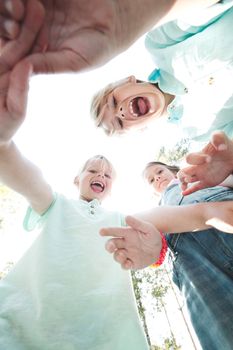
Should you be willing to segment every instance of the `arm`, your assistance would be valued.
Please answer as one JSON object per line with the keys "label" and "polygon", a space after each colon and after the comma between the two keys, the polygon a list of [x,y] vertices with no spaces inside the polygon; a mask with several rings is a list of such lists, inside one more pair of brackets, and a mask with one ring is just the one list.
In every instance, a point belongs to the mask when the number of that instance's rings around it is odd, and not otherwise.
{"label": "arm", "polygon": [[200,203],[181,206],[167,206],[157,207],[152,209],[135,215],[136,218],[149,222],[160,231],[164,233],[179,233],[184,232],[205,230],[212,226],[225,232],[233,233],[233,201],[227,201],[225,202],[216,202]]}
{"label": "arm", "polygon": [[52,192],[50,188],[43,178],[39,169],[23,157],[11,139],[23,121],[25,116],[28,87],[28,81],[31,70],[31,67],[27,64],[23,63],[19,63],[11,73],[6,73],[0,76],[0,91],[7,92],[0,95],[0,180],[7,185],[27,198],[31,205],[38,213],[42,213],[48,208],[52,201]]}
{"label": "arm", "polygon": [[167,207],[159,207],[143,213],[137,214],[133,217],[127,217],[126,220],[127,227],[123,228],[115,227],[103,228],[100,232],[101,236],[114,237],[107,241],[106,248],[109,253],[113,253],[114,259],[125,269],[141,269],[156,262],[160,254],[161,248],[161,239],[159,231],[166,232],[184,232],[201,229],[206,229],[212,226],[225,232],[233,233],[233,202],[225,202],[201,203],[187,206]]}
{"label": "arm", "polygon": [[[217,0],[163,0],[159,1],[151,0],[120,0],[116,1],[104,0],[91,0],[87,1],[79,0],[41,0],[46,15],[39,35],[35,39],[34,44],[32,44],[31,54],[27,59],[32,63],[35,72],[51,72],[78,71],[90,69],[102,65],[126,49],[131,45],[141,36],[156,24],[160,24],[173,19],[187,11],[192,11],[207,7],[217,2]],[[0,27],[0,37],[11,38],[17,35],[19,28],[18,19],[21,20],[23,11],[22,7],[23,1],[17,0],[11,1],[12,7],[11,11],[7,10],[4,6],[0,7],[0,14],[9,19],[9,17],[13,19],[12,26],[8,29],[4,26],[5,20]],[[38,0],[28,0],[25,12],[30,19],[31,6],[37,4]],[[28,43],[27,36],[24,41]],[[15,49],[19,50],[19,46]],[[24,24],[21,29],[23,30]]]}
{"label": "arm", "polygon": [[53,200],[53,194],[51,189],[44,179],[40,170],[32,163],[23,156],[12,141],[7,144],[0,146],[0,180],[10,188],[24,196],[28,201],[33,209],[40,214],[42,214],[49,207]]}

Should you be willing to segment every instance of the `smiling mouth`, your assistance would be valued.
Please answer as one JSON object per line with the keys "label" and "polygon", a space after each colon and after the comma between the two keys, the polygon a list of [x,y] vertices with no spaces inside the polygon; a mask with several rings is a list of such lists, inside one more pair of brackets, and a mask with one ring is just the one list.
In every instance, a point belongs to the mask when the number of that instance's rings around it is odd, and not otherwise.
{"label": "smiling mouth", "polygon": [[105,187],[105,185],[101,182],[97,181],[93,181],[90,186],[91,186],[92,190],[97,193],[100,193],[104,191]]}
{"label": "smiling mouth", "polygon": [[139,96],[131,100],[129,106],[130,112],[132,116],[137,118],[146,115],[150,110],[150,104],[148,99],[144,97]]}

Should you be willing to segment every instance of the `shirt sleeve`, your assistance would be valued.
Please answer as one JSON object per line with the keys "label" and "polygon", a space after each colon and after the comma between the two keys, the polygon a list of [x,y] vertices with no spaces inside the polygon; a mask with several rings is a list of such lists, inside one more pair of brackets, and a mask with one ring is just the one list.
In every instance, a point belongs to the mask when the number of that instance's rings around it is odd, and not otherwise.
{"label": "shirt sleeve", "polygon": [[48,215],[55,203],[57,199],[57,195],[55,192],[53,195],[53,200],[51,204],[46,210],[43,214],[39,214],[29,206],[26,212],[23,223],[23,228],[27,231],[31,231],[42,226],[44,221]]}

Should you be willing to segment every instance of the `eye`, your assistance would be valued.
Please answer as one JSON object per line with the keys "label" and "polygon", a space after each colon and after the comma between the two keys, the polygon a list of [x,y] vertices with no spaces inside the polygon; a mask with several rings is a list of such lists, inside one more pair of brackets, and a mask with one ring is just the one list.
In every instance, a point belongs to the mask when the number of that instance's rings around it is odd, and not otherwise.
{"label": "eye", "polygon": [[93,169],[89,169],[89,172],[94,174],[98,172],[97,171]]}
{"label": "eye", "polygon": [[151,185],[154,181],[154,178],[153,178],[149,180],[149,182]]}
{"label": "eye", "polygon": [[118,123],[120,129],[123,130],[124,129],[123,122],[120,118],[116,117],[116,119]]}
{"label": "eye", "polygon": [[105,176],[107,178],[111,179],[111,176],[110,175],[106,173]]}
{"label": "eye", "polygon": [[162,168],[161,170],[159,170],[157,174],[159,175],[163,172]]}
{"label": "eye", "polygon": [[113,94],[112,97],[112,103],[115,108],[117,106],[117,102],[115,97],[114,96]]}

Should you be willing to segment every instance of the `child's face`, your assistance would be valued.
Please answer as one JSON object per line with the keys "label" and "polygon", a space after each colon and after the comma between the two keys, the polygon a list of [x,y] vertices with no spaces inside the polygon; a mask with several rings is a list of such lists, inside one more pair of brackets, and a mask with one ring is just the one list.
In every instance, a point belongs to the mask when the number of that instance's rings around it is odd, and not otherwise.
{"label": "child's face", "polygon": [[150,121],[162,115],[165,108],[165,98],[163,93],[152,84],[145,82],[137,82],[135,77],[131,76],[124,84],[115,88],[104,100],[100,109],[100,113],[103,113],[103,117],[101,121],[101,124],[106,131],[110,134],[115,133],[121,133],[131,129],[141,129]]}
{"label": "child's face", "polygon": [[176,177],[173,172],[166,168],[165,166],[161,165],[152,165],[145,170],[145,177],[150,186],[152,186],[152,187],[156,194],[161,194],[167,187],[171,180],[172,180]]}
{"label": "child's face", "polygon": [[114,174],[113,170],[110,166],[105,160],[101,159],[91,159],[87,164],[85,168],[80,175],[75,178],[75,183],[78,185],[80,193],[80,198],[87,201],[90,201],[97,198],[100,202],[104,199],[109,195],[111,191]]}

